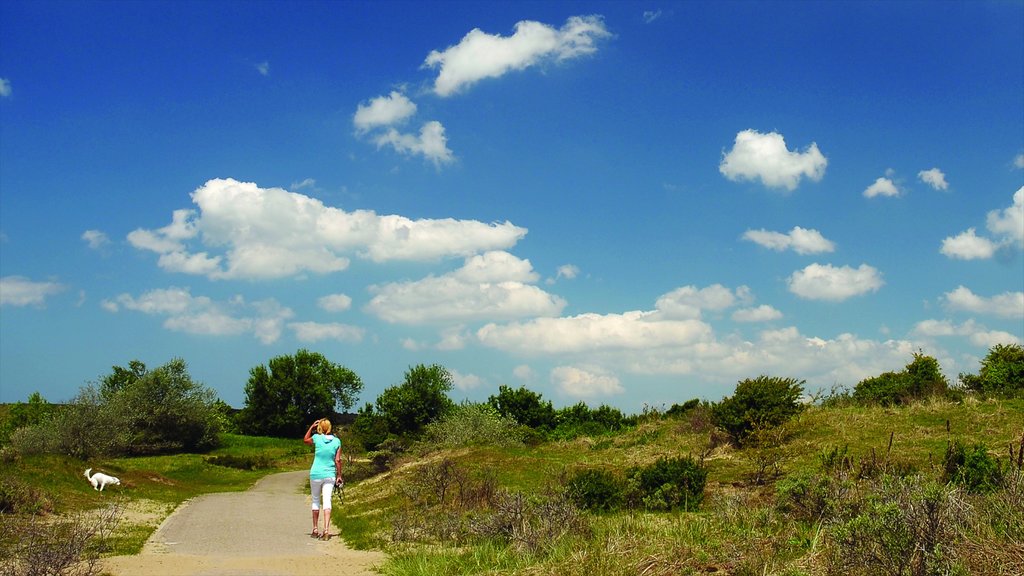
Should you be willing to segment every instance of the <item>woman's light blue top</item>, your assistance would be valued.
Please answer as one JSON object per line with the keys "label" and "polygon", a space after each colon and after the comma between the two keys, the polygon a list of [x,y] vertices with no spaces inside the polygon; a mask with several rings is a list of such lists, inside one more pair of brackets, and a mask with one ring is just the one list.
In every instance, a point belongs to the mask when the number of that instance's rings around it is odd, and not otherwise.
{"label": "woman's light blue top", "polygon": [[341,447],[341,443],[340,439],[332,435],[313,434],[312,438],[315,450],[314,455],[314,459],[310,471],[310,478],[315,480],[318,479],[333,478],[337,476],[337,472],[334,459],[336,454]]}

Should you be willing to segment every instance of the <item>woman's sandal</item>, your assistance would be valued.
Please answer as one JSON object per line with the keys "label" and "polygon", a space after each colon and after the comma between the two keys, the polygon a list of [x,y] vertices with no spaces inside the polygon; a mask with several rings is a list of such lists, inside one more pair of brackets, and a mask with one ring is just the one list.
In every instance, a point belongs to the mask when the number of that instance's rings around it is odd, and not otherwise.
{"label": "woman's sandal", "polygon": [[310,536],[313,538],[320,538],[320,535],[317,529],[315,528],[314,528],[311,533]]}
{"label": "woman's sandal", "polygon": [[320,535],[320,540],[327,541],[331,540],[330,539],[330,533],[328,532],[324,532],[324,533]]}

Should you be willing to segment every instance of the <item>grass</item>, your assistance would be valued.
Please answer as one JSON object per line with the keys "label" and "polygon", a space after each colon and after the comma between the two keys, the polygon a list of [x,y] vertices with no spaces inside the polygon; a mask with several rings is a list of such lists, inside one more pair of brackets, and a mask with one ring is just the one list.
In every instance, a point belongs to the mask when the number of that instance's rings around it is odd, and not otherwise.
{"label": "grass", "polygon": [[[985,443],[991,453],[1005,458],[1024,434],[1024,400],[982,401],[970,399],[960,404],[937,400],[893,408],[853,406],[810,407],[786,427],[786,442],[769,456],[778,460],[779,473],[762,484],[754,481],[763,451],[720,446],[709,450],[709,431],[691,425],[687,419],[652,419],[619,434],[525,447],[461,449],[414,457],[385,476],[347,487],[346,505],[334,513],[347,541],[390,552],[384,571],[387,575],[440,574],[549,574],[591,576],[595,574],[681,574],[717,571],[732,574],[819,574],[823,551],[820,525],[794,520],[775,510],[774,480],[795,473],[820,471],[823,452],[842,448],[854,463],[873,459],[934,476],[941,465],[947,444],[955,439],[967,445]],[[391,542],[389,521],[403,503],[399,487],[414,478],[421,462],[446,456],[469,470],[487,469],[496,471],[501,487],[533,493],[558,484],[567,471],[592,466],[620,472],[668,456],[703,455],[709,472],[705,504],[699,513],[649,513],[633,511],[589,515],[590,534],[565,538],[542,554],[530,555],[493,542],[466,546],[412,545]]]}
{"label": "grass", "polygon": [[[819,574],[826,551],[820,523],[798,521],[776,509],[774,481],[784,476],[820,471],[823,452],[843,448],[852,461],[875,459],[898,463],[905,469],[935,475],[949,441],[958,440],[965,445],[984,443],[993,455],[1005,457],[1024,434],[1024,400],[982,401],[969,399],[961,404],[931,401],[895,408],[848,406],[808,408],[786,427],[785,442],[773,450],[709,445],[710,430],[695,418],[645,419],[635,428],[599,437],[508,448],[478,447],[410,454],[389,473],[347,485],[343,505],[334,507],[334,522],[351,548],[385,550],[390,555],[382,570],[390,576],[483,574],[592,576],[693,574],[702,573],[800,575]],[[625,511],[586,515],[587,530],[550,543],[543,549],[526,551],[492,540],[453,545],[393,543],[391,521],[405,502],[402,491],[426,463],[449,458],[471,473],[493,472],[501,488],[533,494],[558,486],[566,474],[580,468],[602,468],[618,473],[670,456],[703,456],[709,473],[705,501],[699,513]],[[244,490],[265,474],[308,467],[310,451],[301,441],[225,435],[223,446],[210,453],[137,458],[119,458],[86,462],[58,456],[29,456],[3,466],[0,477],[10,470],[39,492],[55,513],[66,515],[98,508],[120,497],[127,499],[130,516],[107,542],[111,554],[135,554],[167,514],[185,500],[203,493]],[[121,477],[122,488],[96,493],[81,475],[86,466]],[[763,458],[773,458],[780,472],[763,482],[754,481]]]}
{"label": "grass", "polygon": [[[245,490],[265,475],[276,472],[300,469],[308,466],[309,451],[301,440],[254,437],[226,434],[221,447],[207,454],[181,454],[161,456],[101,459],[87,462],[63,456],[41,455],[23,457],[0,474],[15,473],[19,481],[36,489],[46,503],[44,509],[66,516],[94,510],[116,502],[125,506],[125,513],[117,531],[107,542],[111,554],[136,554],[167,515],[183,502],[200,494]],[[119,477],[121,487],[110,487],[102,492],[95,491],[82,475],[87,467]],[[216,465],[217,461],[256,463],[262,467],[246,469]]]}

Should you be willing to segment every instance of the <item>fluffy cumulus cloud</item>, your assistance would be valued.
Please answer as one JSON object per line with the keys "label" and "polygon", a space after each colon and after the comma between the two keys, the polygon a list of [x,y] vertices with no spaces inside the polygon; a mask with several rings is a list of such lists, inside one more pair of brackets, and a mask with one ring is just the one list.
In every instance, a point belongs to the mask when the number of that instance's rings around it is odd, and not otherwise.
{"label": "fluffy cumulus cloud", "polygon": [[331,340],[349,343],[362,342],[365,332],[364,328],[338,323],[321,323],[308,321],[306,322],[293,322],[288,324],[288,328],[292,330],[299,341],[309,343]]}
{"label": "fluffy cumulus cloud", "polygon": [[972,345],[985,349],[990,348],[998,344],[1021,344],[1021,338],[1004,331],[990,330],[973,320],[969,320],[961,324],[956,324],[948,320],[939,320],[929,319],[917,323],[913,330],[914,335],[928,339],[954,337],[966,338]]}
{"label": "fluffy cumulus cloud", "polygon": [[975,294],[969,289],[961,285],[953,291],[946,293],[943,297],[944,303],[948,310],[960,311],[1006,318],[1014,318],[1019,319],[1024,318],[1024,292],[1007,292],[987,298]]}
{"label": "fluffy cumulus cloud", "polygon": [[925,183],[934,189],[943,191],[948,190],[949,186],[945,178],[945,174],[938,168],[932,168],[927,170],[923,170],[918,173],[918,178]]}
{"label": "fluffy cumulus cloud", "polygon": [[659,297],[656,302],[656,309],[668,318],[700,318],[703,311],[720,311],[734,306],[738,304],[748,304],[753,301],[749,288],[743,285],[734,291],[718,283],[704,288],[699,288],[691,285],[678,288]]}
{"label": "fluffy cumulus cloud", "polygon": [[607,373],[600,368],[591,367],[587,368],[574,366],[558,366],[551,371],[551,381],[560,393],[568,397],[583,399],[609,396],[623,393],[624,389],[616,376]]}
{"label": "fluffy cumulus cloud", "polygon": [[0,306],[12,306],[16,307],[29,306],[43,306],[47,298],[64,291],[66,287],[59,283],[50,281],[34,281],[21,276],[5,276],[0,279]]}
{"label": "fluffy cumulus cloud", "polygon": [[291,277],[308,273],[323,274],[341,271],[348,267],[352,256],[377,262],[394,261],[428,261],[452,257],[464,257],[486,251],[512,247],[527,231],[508,222],[489,224],[472,220],[436,219],[413,220],[399,215],[381,215],[365,210],[350,212],[327,206],[317,199],[279,188],[265,188],[231,179],[214,179],[191,194],[197,210],[176,210],[168,226],[154,230],[138,229],[127,235],[133,247],[159,254],[158,264],[167,271],[207,276],[212,279],[261,279]]}
{"label": "fluffy cumulus cloud", "polygon": [[367,311],[388,322],[406,324],[420,324],[458,321],[506,320],[526,317],[558,315],[567,303],[563,299],[548,293],[534,285],[538,277],[529,262],[502,251],[494,251],[467,258],[461,268],[440,276],[432,276],[416,281],[390,283],[371,287],[374,296],[366,307]]}
{"label": "fluffy cumulus cloud", "polygon": [[804,299],[832,301],[837,302],[846,300],[852,297],[879,290],[884,283],[880,271],[866,264],[854,268],[847,266],[837,267],[827,264],[823,265],[815,263],[793,273],[788,280],[789,291]]}
{"label": "fluffy cumulus cloud", "polygon": [[417,106],[403,94],[397,91],[393,91],[387,96],[382,96],[371,99],[368,104],[360,104],[354,114],[353,123],[357,131],[361,133],[376,128],[390,126],[404,122],[416,112]]}
{"label": "fluffy cumulus cloud", "polygon": [[832,252],[836,249],[833,242],[827,239],[818,231],[814,229],[805,229],[797,226],[787,233],[783,233],[761,229],[757,230],[748,230],[743,234],[743,239],[751,241],[766,248],[777,251],[791,250],[802,255]]}
{"label": "fluffy cumulus cloud", "polygon": [[399,132],[397,129],[391,128],[375,137],[374,141],[378,148],[389,147],[402,154],[415,156],[419,155],[439,166],[454,162],[455,158],[454,154],[448,147],[444,127],[440,122],[431,121],[424,124],[421,128],[419,134]]}
{"label": "fluffy cumulus cloud", "polygon": [[[665,375],[689,375],[711,384],[760,373],[791,374],[807,379],[809,387],[827,388],[837,383],[852,385],[866,377],[902,366],[924,344],[922,340],[873,340],[846,333],[830,337],[808,336],[793,327],[763,330],[748,338],[737,333],[717,335],[709,324],[697,318],[682,319],[672,318],[657,310],[627,312],[619,314],[586,314],[568,317],[535,319],[504,324],[491,323],[477,330],[476,339],[485,346],[528,358],[546,357],[563,366],[559,382],[612,382],[610,374]],[[734,315],[749,314],[751,320],[776,319],[779,313],[768,305],[755,308],[739,308]],[[695,295],[703,293],[709,306],[724,306],[725,290],[684,290]],[[521,364],[516,376],[524,382],[533,377],[533,371]],[[588,379],[582,372],[608,377]],[[739,290],[729,290],[735,303]]]}
{"label": "fluffy cumulus cloud", "polygon": [[344,294],[332,294],[319,298],[317,301],[317,305],[322,309],[329,312],[340,312],[348,310],[351,306],[352,298]]}
{"label": "fluffy cumulus cloud", "polygon": [[734,181],[747,180],[759,180],[768,188],[783,188],[789,191],[795,190],[804,177],[817,182],[823,178],[828,161],[814,142],[803,152],[789,151],[782,135],[775,132],[763,134],[755,130],[743,130],[736,135],[734,146],[728,153],[724,153],[719,168],[720,172],[727,178]]}
{"label": "fluffy cumulus cloud", "polygon": [[1020,187],[1013,196],[1011,206],[1001,210],[992,210],[987,214],[986,225],[993,238],[979,236],[974,227],[954,236],[947,237],[942,241],[940,252],[950,258],[967,260],[992,258],[999,249],[1013,247],[1024,250],[1024,187]]}
{"label": "fluffy cumulus cloud", "polygon": [[732,315],[733,321],[750,323],[757,322],[766,322],[781,319],[783,316],[781,312],[769,305],[761,305],[756,307],[738,309]]}
{"label": "fluffy cumulus cloud", "polygon": [[872,198],[880,196],[887,197],[895,197],[900,195],[900,189],[893,180],[887,177],[878,177],[874,183],[864,190],[863,195],[868,198]]}
{"label": "fluffy cumulus cloud", "polygon": [[265,344],[271,344],[279,339],[286,321],[294,315],[292,311],[272,299],[248,302],[241,296],[236,296],[223,303],[204,296],[193,296],[188,288],[171,287],[166,289],[155,289],[136,297],[126,293],[104,300],[100,305],[109,312],[118,313],[122,310],[136,311],[149,315],[166,317],[163,326],[171,331],[216,336],[226,336],[250,334]]}
{"label": "fluffy cumulus cloud", "polygon": [[91,249],[100,250],[109,244],[109,239],[106,234],[98,230],[87,230],[81,235],[81,239],[85,241]]}
{"label": "fluffy cumulus cloud", "polygon": [[442,51],[432,50],[422,65],[427,68],[440,69],[434,83],[434,93],[445,98],[459,92],[483,79],[499,77],[511,71],[522,70],[547,61],[563,61],[596,52],[597,40],[611,35],[600,16],[573,16],[559,29],[536,21],[522,21],[516,24],[514,35],[507,37],[489,34],[477,29],[470,31],[457,45],[451,46]]}

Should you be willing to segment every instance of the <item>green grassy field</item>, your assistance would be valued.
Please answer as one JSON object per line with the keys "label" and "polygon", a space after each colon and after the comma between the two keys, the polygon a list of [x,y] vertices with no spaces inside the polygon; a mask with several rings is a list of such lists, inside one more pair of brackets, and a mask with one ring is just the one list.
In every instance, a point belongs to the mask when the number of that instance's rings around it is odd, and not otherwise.
{"label": "green grassy field", "polygon": [[[349,546],[385,550],[390,556],[383,569],[388,575],[534,574],[583,575],[730,574],[822,574],[822,525],[785,516],[775,505],[777,480],[822,469],[822,455],[840,449],[854,462],[874,460],[936,478],[948,443],[955,440],[967,445],[983,443],[994,457],[1006,459],[1011,446],[1019,446],[1024,436],[1024,400],[984,401],[971,400],[958,404],[936,400],[897,408],[839,407],[810,407],[785,427],[784,439],[769,449],[713,445],[707,423],[690,418],[644,418],[638,426],[616,434],[508,448],[476,447],[439,451],[420,447],[399,460],[390,472],[347,485],[343,505],[335,508],[335,521]],[[587,529],[529,550],[492,540],[448,543],[427,543],[394,539],[395,521],[406,505],[409,490],[428,465],[447,459],[472,475],[490,475],[500,489],[534,495],[559,486],[567,475],[580,468],[598,468],[619,472],[669,456],[701,457],[708,471],[704,503],[698,512],[646,512],[638,510],[583,514]],[[163,518],[182,502],[198,494],[246,489],[262,476],[278,471],[302,469],[309,465],[309,449],[300,441],[226,435],[222,447],[210,453],[84,461],[54,456],[32,456],[5,463],[2,475],[16,475],[47,501],[43,508],[64,516],[99,507],[121,497],[129,511],[108,552],[114,554],[136,553]],[[121,477],[123,487],[98,493],[81,477],[86,466]]]}

